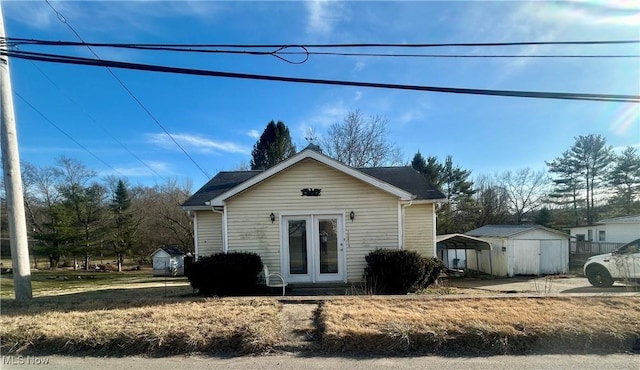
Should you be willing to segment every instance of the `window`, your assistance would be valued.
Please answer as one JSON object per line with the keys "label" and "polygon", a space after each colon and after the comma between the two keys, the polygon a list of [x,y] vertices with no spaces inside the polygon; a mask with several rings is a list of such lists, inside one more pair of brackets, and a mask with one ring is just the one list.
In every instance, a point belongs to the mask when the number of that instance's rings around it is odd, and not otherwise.
{"label": "window", "polygon": [[588,236],[587,240],[589,241],[593,241],[593,230],[589,229],[591,230],[588,230]]}
{"label": "window", "polygon": [[585,241],[585,234],[576,234],[576,240],[579,241]]}
{"label": "window", "polygon": [[600,230],[598,233],[598,239],[601,243],[602,242],[606,241],[605,235],[605,231],[604,230]]}

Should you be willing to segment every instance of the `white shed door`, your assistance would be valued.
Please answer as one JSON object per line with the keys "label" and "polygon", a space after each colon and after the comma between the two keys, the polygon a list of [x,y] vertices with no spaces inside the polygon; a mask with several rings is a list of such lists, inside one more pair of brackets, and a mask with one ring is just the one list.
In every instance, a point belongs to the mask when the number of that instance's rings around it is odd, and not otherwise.
{"label": "white shed door", "polygon": [[563,248],[563,240],[540,240],[540,274],[557,274],[566,272],[568,264],[568,260],[564,256],[568,254]]}
{"label": "white shed door", "polygon": [[513,255],[513,275],[536,275],[540,274],[540,240],[514,240]]}

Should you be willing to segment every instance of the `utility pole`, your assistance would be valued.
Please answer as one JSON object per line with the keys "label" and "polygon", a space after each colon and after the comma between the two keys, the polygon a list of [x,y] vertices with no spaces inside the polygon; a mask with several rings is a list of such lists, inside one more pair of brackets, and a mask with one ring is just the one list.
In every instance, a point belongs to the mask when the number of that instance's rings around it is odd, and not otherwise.
{"label": "utility pole", "polygon": [[[17,133],[9,69],[9,57],[0,57],[0,107],[1,149],[7,204],[9,233],[12,259],[12,269],[15,293],[16,301],[25,301],[32,298],[30,264],[22,182],[19,157]],[[9,49],[5,39],[4,19],[2,11],[2,4],[0,1],[0,48]]]}

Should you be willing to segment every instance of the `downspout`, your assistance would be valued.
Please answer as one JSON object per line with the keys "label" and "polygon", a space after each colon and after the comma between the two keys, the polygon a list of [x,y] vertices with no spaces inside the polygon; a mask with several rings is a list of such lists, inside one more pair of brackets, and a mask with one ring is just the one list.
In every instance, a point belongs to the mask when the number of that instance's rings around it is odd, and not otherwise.
{"label": "downspout", "polygon": [[221,214],[222,222],[222,250],[225,255],[228,251],[227,232],[227,214],[224,210],[224,205],[222,210],[217,210],[212,205],[211,210],[215,213]]}
{"label": "downspout", "polygon": [[412,200],[409,200],[408,203],[402,204],[400,204],[399,211],[399,249],[404,249],[405,245],[405,229],[406,225],[405,208],[411,206],[412,204]]}
{"label": "downspout", "polygon": [[[194,262],[198,260],[199,253],[198,250],[199,250],[198,245],[198,225],[197,212],[193,212],[194,233]],[[189,214],[191,214],[191,211],[188,211]]]}

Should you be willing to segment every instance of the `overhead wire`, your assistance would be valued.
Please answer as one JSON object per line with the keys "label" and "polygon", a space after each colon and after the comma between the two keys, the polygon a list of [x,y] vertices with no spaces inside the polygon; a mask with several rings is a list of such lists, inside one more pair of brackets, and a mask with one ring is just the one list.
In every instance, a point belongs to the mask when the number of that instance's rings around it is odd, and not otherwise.
{"label": "overhead wire", "polygon": [[[162,130],[173,142],[205,176],[206,178],[210,178],[210,176],[178,142],[151,112],[142,102],[126,85],[109,67],[108,65],[103,65],[112,76],[130,96]],[[55,13],[59,20],[71,30],[81,42],[85,43],[84,39],[79,34],[67,21],[61,13],[47,0],[44,0]],[[97,60],[102,60],[90,46],[86,46],[90,52],[94,55]]]}
{"label": "overhead wire", "polygon": [[[292,64],[304,64],[312,55],[325,56],[389,57],[418,58],[640,58],[640,54],[508,54],[426,54],[404,53],[320,51],[310,51],[309,48],[321,48],[330,47],[334,48],[351,46],[299,45],[283,45],[272,50],[263,51],[247,50],[230,50],[210,49],[210,47],[225,47],[230,49],[243,48],[249,49],[256,48],[268,48],[274,49],[273,45],[226,45],[222,44],[213,46],[204,44],[200,45],[194,44],[142,44],[120,43],[94,43],[29,39],[15,38],[7,38],[7,43],[15,45],[58,46],[78,46],[120,48],[153,51],[162,51],[192,53],[227,54],[235,54],[261,56],[272,56]],[[593,43],[604,44],[619,44],[640,43],[640,40],[609,40],[611,41],[554,42],[562,45],[579,43],[592,45]],[[392,44],[385,46],[398,48],[413,47],[428,47],[420,44],[411,45],[399,44]],[[293,61],[282,56],[303,55],[303,59],[299,61]],[[359,48],[380,47],[375,44],[362,44]],[[540,43],[502,43],[512,45],[528,45]],[[450,45],[452,44],[433,44],[429,47]],[[483,44],[456,44],[468,46],[472,45],[477,47]],[[499,43],[495,43],[489,46],[504,46]],[[290,51],[297,48],[303,51]]]}
{"label": "overhead wire", "polygon": [[125,62],[60,55],[6,50],[0,50],[0,55],[24,59],[67,64],[97,66],[126,69],[180,74],[219,77],[243,79],[301,83],[380,88],[462,94],[485,95],[513,97],[576,100],[619,102],[629,102],[636,103],[640,102],[640,95],[604,94],[528,91],[476,89],[396,84],[369,82],[317,79],[252,74],[217,71]]}
{"label": "overhead wire", "polygon": [[171,48],[175,47],[184,48],[212,48],[216,47],[237,48],[285,48],[294,47],[317,48],[350,48],[354,47],[361,48],[389,47],[396,48],[421,48],[444,47],[487,47],[510,46],[558,45],[602,45],[625,44],[636,44],[640,43],[640,39],[618,40],[588,40],[556,41],[540,42],[542,41],[510,42],[474,43],[354,43],[332,44],[199,44],[177,43],[89,43],[82,41],[81,43],[70,41],[60,41],[18,38],[6,38],[11,42],[40,44],[47,45],[86,46],[91,46],[157,48]]}
{"label": "overhead wire", "polygon": [[46,121],[73,142],[96,159],[115,172],[122,176],[123,174],[94,153],[79,142],[72,136],[46,116],[32,104],[20,94],[14,90],[13,93],[32,109],[35,112]]}

